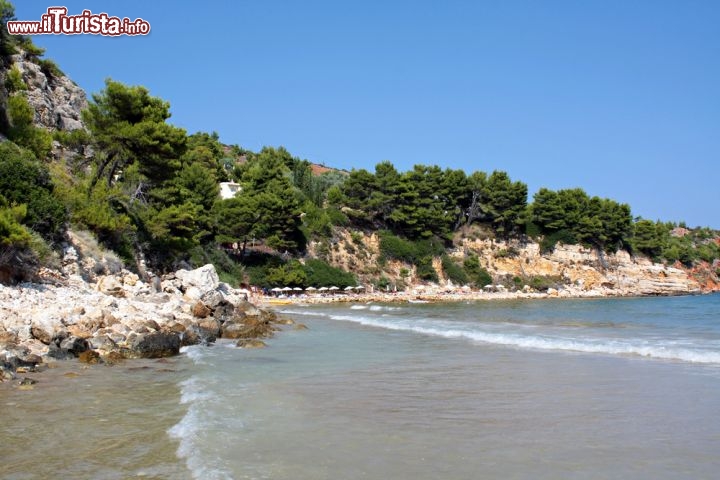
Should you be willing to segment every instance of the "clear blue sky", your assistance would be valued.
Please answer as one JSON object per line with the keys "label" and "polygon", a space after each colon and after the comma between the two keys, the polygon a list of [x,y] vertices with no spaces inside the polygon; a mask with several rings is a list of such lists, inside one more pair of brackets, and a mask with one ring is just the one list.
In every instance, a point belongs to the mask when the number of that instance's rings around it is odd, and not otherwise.
{"label": "clear blue sky", "polygon": [[218,131],[223,142],[257,150],[266,145],[283,145],[294,155],[334,167],[373,169],[376,163],[389,159],[402,171],[420,163],[467,170],[503,170],[529,185],[530,197],[542,186],[554,189],[581,187],[590,194],[630,203],[634,215],[720,229],[720,0],[574,1],[497,0],[491,1],[313,1],[236,1],[66,0],[15,0],[19,20],[39,20],[49,5],[66,5],[72,15],[86,9],[132,19],[143,17],[153,28],[148,37],[40,36],[34,38],[67,74],[90,93],[102,90],[105,77],[142,86],[171,103],[173,123],[190,131]]}

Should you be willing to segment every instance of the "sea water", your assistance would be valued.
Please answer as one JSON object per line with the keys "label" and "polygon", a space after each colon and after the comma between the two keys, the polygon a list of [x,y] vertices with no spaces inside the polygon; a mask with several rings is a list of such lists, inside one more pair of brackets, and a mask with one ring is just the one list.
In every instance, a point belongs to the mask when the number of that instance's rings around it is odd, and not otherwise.
{"label": "sea water", "polygon": [[307,325],[309,330],[284,329],[263,350],[239,349],[224,341],[211,347],[193,346],[169,363],[130,362],[124,367],[95,367],[29,391],[0,389],[2,406],[0,478],[44,478],[50,475],[83,478],[312,479],[616,479],[716,478],[720,469],[720,295],[693,297],[584,300],[524,300],[434,304],[388,304],[288,306],[281,313]]}

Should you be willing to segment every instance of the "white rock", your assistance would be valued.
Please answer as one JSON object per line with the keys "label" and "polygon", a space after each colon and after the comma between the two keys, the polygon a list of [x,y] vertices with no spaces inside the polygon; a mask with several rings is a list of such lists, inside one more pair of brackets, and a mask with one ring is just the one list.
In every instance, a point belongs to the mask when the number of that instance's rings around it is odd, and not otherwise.
{"label": "white rock", "polygon": [[193,296],[192,298],[198,298],[204,294],[219,287],[220,283],[215,267],[211,264],[208,264],[193,270],[178,270],[175,274],[180,281],[182,286],[187,296],[187,292],[190,287],[195,287],[200,291],[200,295],[197,297]]}

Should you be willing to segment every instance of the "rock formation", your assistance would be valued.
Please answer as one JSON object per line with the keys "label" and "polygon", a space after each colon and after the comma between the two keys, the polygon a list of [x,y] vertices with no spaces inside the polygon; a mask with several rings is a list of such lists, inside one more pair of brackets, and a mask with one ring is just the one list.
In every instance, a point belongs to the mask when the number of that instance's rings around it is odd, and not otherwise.
{"label": "rock formation", "polygon": [[49,130],[74,130],[83,128],[81,111],[87,107],[87,98],[85,92],[71,80],[67,76],[55,74],[43,68],[40,64],[33,62],[28,54],[22,51],[12,57],[12,61],[18,68],[27,87],[27,98],[29,103],[35,110],[35,123]]}
{"label": "rock formation", "polygon": [[[539,244],[528,240],[509,240],[460,238],[456,240],[455,249],[448,254],[460,263],[467,254],[477,255],[482,267],[486,269],[497,283],[505,283],[509,286],[518,278],[522,283],[534,278],[553,279],[558,296],[605,296],[694,294],[719,288],[716,275],[719,268],[708,265],[703,268],[686,269],[680,264],[671,265],[654,263],[642,255],[634,257],[624,251],[608,254],[578,245],[557,245],[552,252],[543,253]],[[355,272],[361,281],[367,283],[383,275],[392,281],[410,287],[424,282],[418,279],[416,268],[411,264],[390,260],[380,267],[380,251],[378,234],[341,230],[336,233],[334,242],[323,252],[319,243],[311,243],[309,247],[311,255],[326,258],[332,265]],[[442,284],[446,283],[440,261],[437,257],[432,263]],[[361,241],[355,240],[361,234]]]}
{"label": "rock formation", "polygon": [[156,291],[130,272],[123,270],[111,275],[102,275],[92,284],[77,276],[65,285],[36,283],[23,283],[13,287],[0,285],[0,380],[14,378],[17,368],[32,369],[51,360],[77,358],[86,363],[116,363],[122,359],[166,357],[177,354],[183,346],[213,342],[219,337],[244,340],[237,345],[255,349],[263,345],[255,339],[271,337],[278,328],[272,324],[278,320],[273,312],[257,308],[246,300],[246,292],[219,281],[213,265],[206,265],[197,269],[180,271],[165,277],[161,282],[161,291]]}

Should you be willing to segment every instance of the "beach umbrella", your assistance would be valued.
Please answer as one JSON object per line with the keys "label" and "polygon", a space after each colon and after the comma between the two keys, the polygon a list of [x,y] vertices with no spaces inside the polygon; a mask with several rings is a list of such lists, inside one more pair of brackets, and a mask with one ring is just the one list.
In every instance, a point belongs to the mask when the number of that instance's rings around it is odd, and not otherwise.
{"label": "beach umbrella", "polygon": [[282,291],[292,291],[292,288],[290,287],[286,287],[282,288]]}
{"label": "beach umbrella", "polygon": [[348,286],[343,290],[347,291],[351,291],[354,290],[354,287],[350,286]]}
{"label": "beach umbrella", "polygon": [[281,292],[282,290],[281,288],[277,287],[271,289],[272,292]]}
{"label": "beach umbrella", "polygon": [[339,290],[339,287],[335,286],[332,286],[328,288],[332,291]]}
{"label": "beach umbrella", "polygon": [[318,290],[321,291],[326,291],[329,289],[326,287],[322,287]]}
{"label": "beach umbrella", "polygon": [[302,291],[303,289],[299,287],[296,287],[292,289],[295,291]]}
{"label": "beach umbrella", "polygon": [[365,289],[365,287],[360,285],[355,287],[353,287],[357,290],[361,290]]}
{"label": "beach umbrella", "polygon": [[309,291],[313,291],[318,290],[314,287],[310,286],[311,287],[308,287],[304,290]]}

